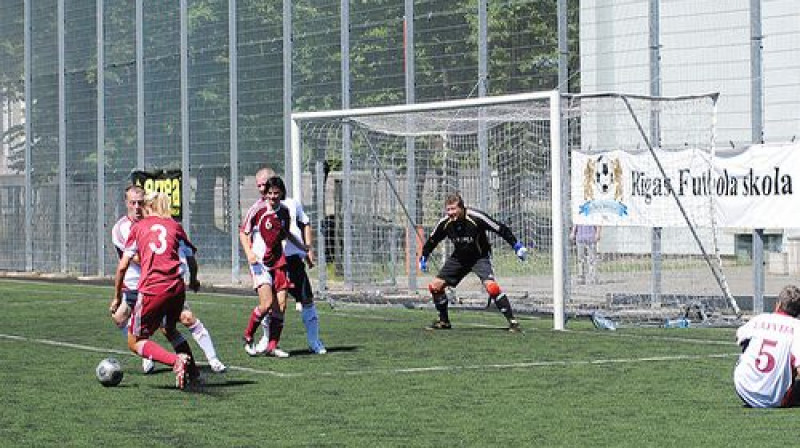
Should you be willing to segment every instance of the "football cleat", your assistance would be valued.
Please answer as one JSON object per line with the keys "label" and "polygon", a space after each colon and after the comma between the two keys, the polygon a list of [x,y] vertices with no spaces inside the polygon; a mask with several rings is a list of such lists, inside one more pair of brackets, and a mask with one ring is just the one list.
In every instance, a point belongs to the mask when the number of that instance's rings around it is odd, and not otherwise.
{"label": "football cleat", "polygon": [[209,364],[212,371],[216,373],[224,373],[227,369],[227,368],[218,358],[214,358],[210,360],[209,359]]}
{"label": "football cleat", "polygon": [[269,341],[268,337],[264,334],[255,346],[255,350],[257,354],[263,354],[267,351],[268,347]]}
{"label": "football cleat", "polygon": [[508,331],[514,333],[521,333],[523,332],[520,325],[518,321],[514,319],[514,320],[509,321],[509,326]]}
{"label": "football cleat", "polygon": [[183,353],[179,353],[173,366],[173,371],[176,375],[176,387],[179,389],[184,389],[188,382],[188,374],[187,370],[190,358],[187,354]]}
{"label": "football cleat", "polygon": [[149,358],[143,358],[142,361],[142,370],[144,374],[149,374],[153,372],[155,368],[155,363]]}
{"label": "football cleat", "polygon": [[284,351],[279,348],[276,347],[275,349],[266,351],[265,350],[264,355],[270,357],[283,358],[287,358],[290,356],[288,352]]}
{"label": "football cleat", "polygon": [[260,353],[256,350],[256,346],[254,342],[251,340],[250,341],[246,340],[244,342],[244,349],[247,354],[252,357],[252,356],[256,356]]}
{"label": "football cleat", "polygon": [[447,330],[452,329],[451,323],[447,321],[437,320],[427,327],[425,328],[428,330]]}
{"label": "football cleat", "polygon": [[309,347],[309,349],[311,353],[316,354],[323,355],[327,353],[327,350],[321,341],[318,340],[316,343]]}

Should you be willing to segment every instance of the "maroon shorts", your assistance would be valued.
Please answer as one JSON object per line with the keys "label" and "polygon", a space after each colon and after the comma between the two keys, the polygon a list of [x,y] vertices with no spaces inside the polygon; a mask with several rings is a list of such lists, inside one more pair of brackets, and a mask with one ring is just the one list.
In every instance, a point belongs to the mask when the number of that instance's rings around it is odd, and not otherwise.
{"label": "maroon shorts", "polygon": [[286,266],[285,266],[271,270],[273,291],[290,290],[293,286],[289,279],[288,274],[287,276]]}
{"label": "maroon shorts", "polygon": [[177,293],[161,295],[147,295],[140,293],[132,314],[130,320],[129,333],[137,337],[144,338],[148,338],[154,334],[162,325],[166,328],[173,328],[179,319],[185,303],[185,291],[181,291]]}

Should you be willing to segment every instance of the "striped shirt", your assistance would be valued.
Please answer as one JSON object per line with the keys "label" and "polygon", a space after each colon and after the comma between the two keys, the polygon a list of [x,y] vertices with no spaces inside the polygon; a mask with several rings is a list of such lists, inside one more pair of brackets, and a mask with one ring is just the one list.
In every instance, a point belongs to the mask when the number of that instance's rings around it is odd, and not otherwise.
{"label": "striped shirt", "polygon": [[491,246],[487,234],[488,230],[501,236],[512,248],[518,241],[508,226],[495,220],[482,211],[468,208],[462,218],[451,220],[446,216],[439,220],[422,249],[422,255],[427,257],[444,238],[449,238],[454,247],[452,256],[460,258],[480,258],[491,254]]}

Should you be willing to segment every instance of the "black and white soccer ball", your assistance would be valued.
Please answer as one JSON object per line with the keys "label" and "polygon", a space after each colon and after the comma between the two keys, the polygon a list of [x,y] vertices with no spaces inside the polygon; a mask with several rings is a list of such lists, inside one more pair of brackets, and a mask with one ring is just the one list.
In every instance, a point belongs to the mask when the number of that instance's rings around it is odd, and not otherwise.
{"label": "black and white soccer ball", "polygon": [[123,380],[123,372],[121,364],[114,358],[105,358],[96,366],[96,376],[99,382],[105,387],[111,387],[116,386]]}
{"label": "black and white soccer ball", "polygon": [[595,179],[594,179],[597,190],[601,195],[608,195],[613,193],[613,186],[615,181],[613,168],[611,159],[601,155],[596,161],[595,166]]}

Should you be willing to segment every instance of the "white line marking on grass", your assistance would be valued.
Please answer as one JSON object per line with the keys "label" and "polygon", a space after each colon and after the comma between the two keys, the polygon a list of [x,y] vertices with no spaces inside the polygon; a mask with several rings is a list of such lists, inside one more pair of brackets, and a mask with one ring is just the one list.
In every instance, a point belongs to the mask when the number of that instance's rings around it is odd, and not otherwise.
{"label": "white line marking on grass", "polygon": [[[35,338],[30,338],[16,335],[0,334],[0,339],[5,339],[20,342],[29,342],[51,346],[66,348],[70,348],[78,350],[100,353],[111,353],[121,355],[127,355],[137,359],[140,358],[129,351],[123,350],[104,348],[66,342]],[[234,370],[252,373],[265,374],[280,377],[294,377],[303,376],[302,374],[284,373],[267,370],[254,369],[245,367],[228,366],[228,370]],[[206,365],[203,363],[197,363],[200,365]]]}
{"label": "white line marking on grass", "polygon": [[34,338],[28,338],[23,336],[0,334],[0,338],[24,342],[32,342],[40,344],[61,347],[70,348],[87,351],[102,353],[111,353],[123,355],[133,355],[129,352],[115,349],[109,349],[65,342]]}
{"label": "white line marking on grass", "polygon": [[712,345],[736,346],[735,342],[731,341],[712,340],[704,339],[698,339],[683,337],[652,335],[642,335],[624,334],[613,332],[593,332],[590,330],[563,330],[575,334],[590,334],[593,336],[600,336],[616,338],[624,338],[650,340],[657,340],[690,343]]}
{"label": "white line marking on grass", "polygon": [[[435,366],[410,368],[351,370],[340,372],[304,373],[300,372],[290,373],[285,373],[262,369],[228,365],[229,370],[255,374],[268,375],[281,378],[328,377],[347,375],[352,376],[383,374],[408,374],[438,372],[449,372],[491,370],[526,369],[556,367],[595,366],[617,364],[634,364],[638,363],[688,361],[708,359],[721,359],[737,357],[739,353],[724,353],[720,354],[658,356],[635,358],[620,358],[585,360],[541,361],[501,364]],[[0,339],[4,339],[22,342],[30,342],[53,346],[69,348],[100,353],[111,353],[136,357],[129,352],[120,350],[103,348],[44,339],[28,338],[23,336],[0,334]]]}
{"label": "white line marking on grass", "polygon": [[[548,361],[538,361],[521,363],[453,366],[437,366],[416,368],[394,369],[388,369],[383,371],[387,373],[409,373],[432,372],[442,372],[476,370],[493,370],[520,369],[540,367],[565,367],[636,363],[657,362],[682,361],[706,359],[725,358],[739,356],[735,353],[729,354],[691,355],[660,356],[656,357],[608,359],[586,360]],[[362,374],[359,372],[346,372],[343,374]],[[382,371],[370,371],[365,373],[377,373]]]}
{"label": "white line marking on grass", "polygon": [[2,305],[3,306],[13,307],[14,306],[30,306],[53,305],[62,305],[74,303],[77,303],[77,300],[71,299],[59,300],[48,300],[26,301],[11,301],[5,300]]}

